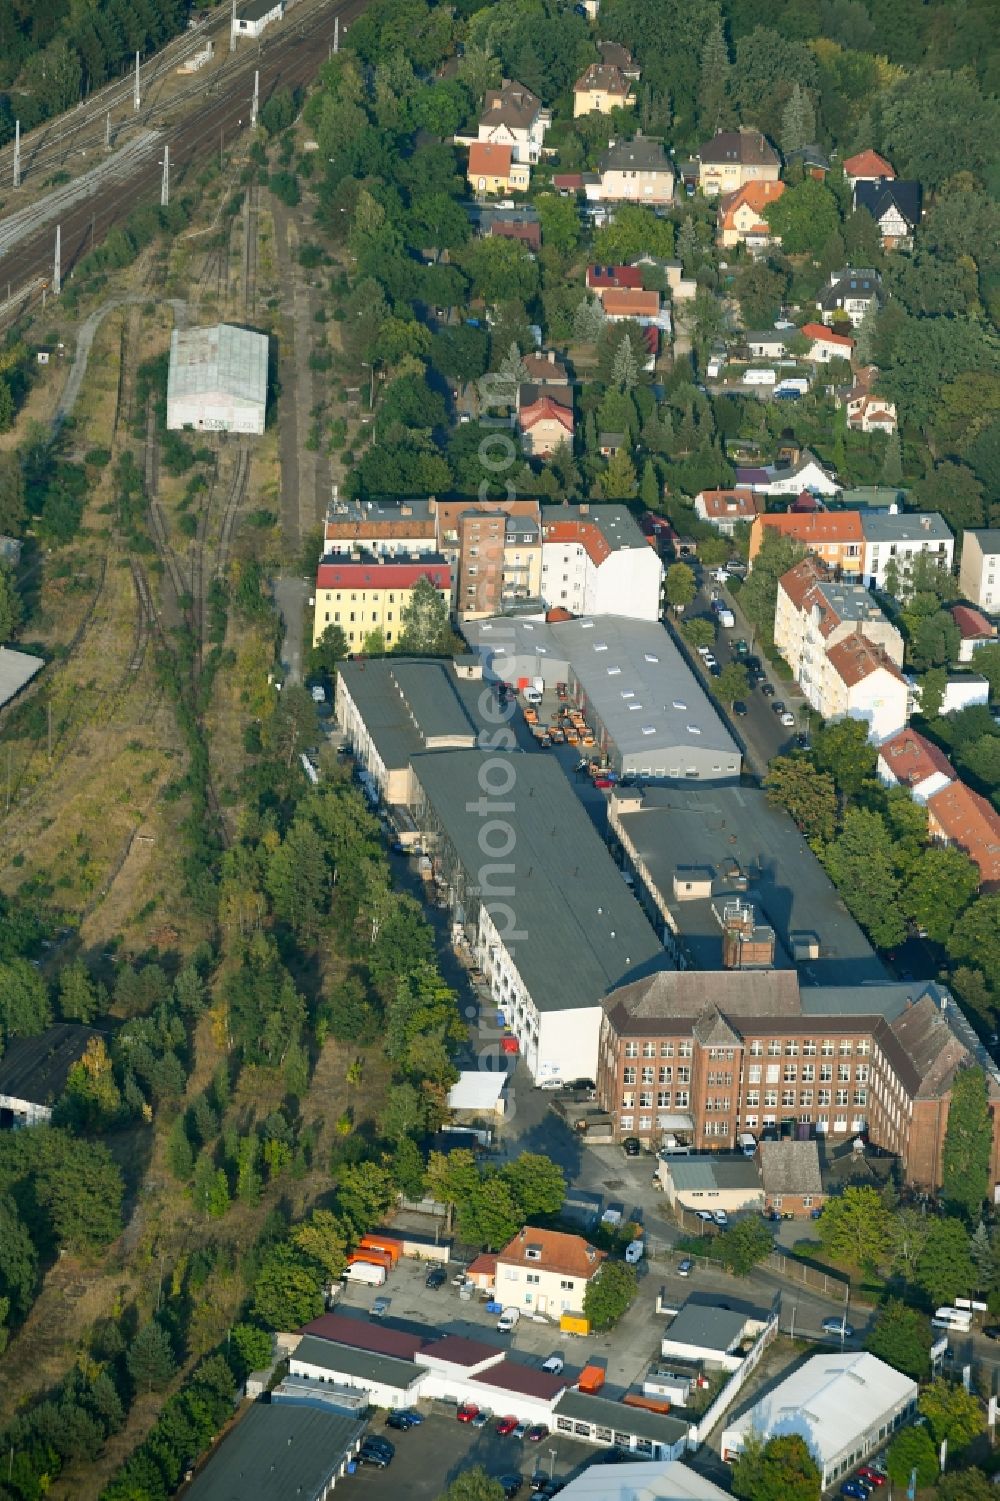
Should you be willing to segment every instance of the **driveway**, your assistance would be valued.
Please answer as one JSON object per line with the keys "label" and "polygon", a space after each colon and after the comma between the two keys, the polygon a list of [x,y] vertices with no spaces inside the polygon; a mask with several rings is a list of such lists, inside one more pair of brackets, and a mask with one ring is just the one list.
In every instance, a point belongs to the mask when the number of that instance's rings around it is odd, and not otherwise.
{"label": "driveway", "polygon": [[284,630],[281,658],[286,674],[286,682],[294,685],[301,684],[303,677],[303,637],[305,622],[305,612],[309,586],[305,580],[295,576],[280,575],[273,580],[274,597],[283,622]]}

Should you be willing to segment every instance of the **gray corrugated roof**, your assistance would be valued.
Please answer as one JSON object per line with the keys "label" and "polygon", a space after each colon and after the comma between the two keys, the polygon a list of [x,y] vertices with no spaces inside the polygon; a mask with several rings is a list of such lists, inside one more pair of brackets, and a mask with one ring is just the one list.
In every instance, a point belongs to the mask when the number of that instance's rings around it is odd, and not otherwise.
{"label": "gray corrugated roof", "polygon": [[652,753],[659,760],[670,750],[718,754],[727,758],[723,774],[732,774],[730,763],[735,760],[738,773],[740,753],[730,733],[661,623],[608,615],[550,624],[506,618],[499,622],[484,620],[463,623],[467,639],[482,651],[497,651],[496,670],[503,677],[503,658],[537,656],[555,671],[557,662],[574,672],[587,698],[623,757]]}
{"label": "gray corrugated roof", "polygon": [[747,1312],[698,1304],[686,1303],[664,1331],[664,1338],[671,1342],[701,1347],[706,1350],[722,1353],[731,1348],[740,1338],[748,1319]]}
{"label": "gray corrugated roof", "polygon": [[9,648],[0,646],[0,706],[6,703],[18,693],[45,664],[42,658]]}
{"label": "gray corrugated roof", "polygon": [[1000,528],[982,528],[978,529],[971,529],[965,532],[965,537],[974,536],[983,554],[1000,553]]}
{"label": "gray corrugated roof", "polygon": [[229,1433],[187,1492],[189,1501],[287,1501],[293,1497],[301,1501],[313,1501],[321,1495],[364,1430],[364,1421],[297,1403],[256,1403]]}
{"label": "gray corrugated roof", "polygon": [[405,767],[411,756],[426,749],[429,740],[466,738],[468,745],[474,745],[478,727],[472,713],[484,686],[478,680],[457,678],[448,660],[391,658],[342,662],[338,668],[346,689],[357,707],[387,770]]}
{"label": "gray corrugated roof", "polygon": [[53,1106],[64,1092],[69,1069],[82,1058],[91,1039],[102,1038],[102,1034],[87,1027],[71,1023],[56,1023],[37,1036],[11,1039],[0,1062],[0,1094],[36,1105]]}
{"label": "gray corrugated roof", "polygon": [[953,534],[940,513],[892,513],[885,511],[865,511],[860,514],[864,538],[871,542],[936,541],[952,541]]}
{"label": "gray corrugated roof", "polygon": [[219,393],[246,401],[267,404],[268,336],[226,324],[172,331],[168,377],[168,401],[180,397],[213,395]]}
{"label": "gray corrugated roof", "polygon": [[676,1188],[681,1191],[706,1191],[753,1188],[759,1188],[759,1172],[755,1162],[745,1157],[727,1158],[712,1154],[704,1157],[670,1158],[667,1163],[670,1175]]}
{"label": "gray corrugated roof", "polygon": [[669,1414],[661,1414],[627,1406],[607,1398],[586,1394],[574,1389],[566,1392],[558,1401],[553,1409],[555,1416],[594,1425],[672,1447],[687,1438],[689,1424]]}
{"label": "gray corrugated roof", "polygon": [[406,1388],[419,1378],[425,1368],[412,1362],[337,1343],[310,1335],[304,1335],[290,1359],[331,1371],[399,1388]]}
{"label": "gray corrugated roof", "polygon": [[495,754],[458,750],[413,756],[412,767],[471,884],[470,896],[478,898],[478,882],[488,880],[505,894],[485,901],[489,908],[507,907],[514,913],[508,927],[525,932],[526,940],[512,944],[521,978],[540,1011],[574,1009],[596,1003],[608,989],[665,963],[664,951],[557,762],[541,755],[523,754],[510,757],[513,785],[497,802],[512,837],[510,852],[502,857],[502,877],[497,875],[498,856],[486,852],[479,840],[490,814],[475,812],[488,794],[491,779],[479,780],[483,767],[498,760]]}
{"label": "gray corrugated roof", "polygon": [[746,873],[750,888],[739,896],[750,901],[774,929],[783,952],[775,962],[788,965],[793,934],[815,934],[819,940],[819,958],[800,961],[797,967],[803,985],[857,984],[887,980],[884,967],[794,824],[784,812],[771,805],[763,789],[702,784],[697,787],[644,788],[639,810],[620,814],[624,832],[634,845],[671,912],[682,939],[701,969],[721,968],[721,929],[708,901],[677,901],[672,893],[675,873],[684,866],[710,867],[715,873],[714,895],[733,890],[725,868],[734,862]]}

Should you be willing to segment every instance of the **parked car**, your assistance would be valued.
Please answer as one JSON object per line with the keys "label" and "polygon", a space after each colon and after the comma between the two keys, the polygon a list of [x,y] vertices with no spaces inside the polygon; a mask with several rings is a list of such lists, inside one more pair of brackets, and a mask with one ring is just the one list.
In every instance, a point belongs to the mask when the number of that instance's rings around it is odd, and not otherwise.
{"label": "parked car", "polygon": [[644,1255],[645,1249],[644,1241],[640,1238],[632,1241],[627,1246],[625,1250],[625,1262],[631,1265],[637,1265],[642,1259]]}
{"label": "parked car", "polygon": [[537,1088],[544,1090],[556,1090],[564,1088],[563,1081],[556,1077],[548,1077],[539,1081]]}
{"label": "parked car", "polygon": [[765,680],[762,681],[760,686],[762,695],[768,698],[773,698],[775,694],[775,687],[769,682]]}
{"label": "parked car", "polygon": [[519,1493],[523,1486],[523,1477],[518,1473],[509,1473],[496,1477],[498,1483],[501,1487],[505,1497],[508,1501]]}
{"label": "parked car", "polygon": [[386,1426],[395,1430],[406,1432],[413,1427],[419,1426],[423,1420],[422,1415],[411,1409],[399,1409],[389,1413],[386,1420]]}
{"label": "parked car", "polygon": [[679,1276],[684,1277],[689,1277],[693,1269],[694,1264],[692,1260],[688,1258],[684,1258],[678,1265],[677,1271]]}
{"label": "parked car", "polygon": [[594,787],[600,790],[604,791],[612,789],[615,784],[611,779],[604,777],[595,777],[593,783]]}
{"label": "parked car", "polygon": [[425,1286],[430,1289],[435,1290],[439,1289],[447,1282],[447,1271],[442,1267],[434,1267],[427,1274],[425,1281]]}
{"label": "parked car", "polygon": [[744,638],[739,638],[735,644],[734,649],[735,654],[745,660],[748,658],[750,651],[749,645]]}
{"label": "parked car", "polygon": [[636,1157],[640,1155],[641,1151],[641,1141],[636,1137],[630,1136],[624,1138],[622,1142],[623,1151],[627,1157]]}
{"label": "parked car", "polygon": [[985,1326],[981,1332],[984,1337],[993,1341],[1000,1341],[1000,1325],[994,1326]]}
{"label": "parked car", "polygon": [[467,1402],[459,1403],[456,1414],[458,1421],[464,1423],[470,1423],[478,1414],[480,1410],[477,1404]]}
{"label": "parked car", "polygon": [[370,1317],[377,1319],[381,1319],[385,1317],[389,1310],[391,1300],[389,1297],[379,1296],[374,1301],[370,1310]]}
{"label": "parked car", "polygon": [[713,1217],[715,1223],[722,1228],[727,1228],[729,1223],[727,1214],[724,1210],[718,1209],[713,1212]]}
{"label": "parked car", "polygon": [[548,1438],[550,1431],[549,1427],[544,1424],[534,1424],[527,1428],[525,1436],[529,1442],[539,1443]]}
{"label": "parked car", "polygon": [[517,1440],[524,1440],[529,1430],[529,1424],[523,1421],[519,1421],[511,1432],[511,1437]]}
{"label": "parked car", "polygon": [[487,1409],[481,1409],[471,1421],[470,1426],[475,1429],[482,1429],[486,1427],[492,1418],[492,1413]]}
{"label": "parked car", "polygon": [[311,697],[315,703],[326,703],[326,691],[321,685],[314,685],[311,689]]}
{"label": "parked car", "polygon": [[554,1354],[543,1362],[541,1369],[546,1372],[552,1374],[561,1374],[564,1369],[564,1359],[558,1354]]}
{"label": "parked car", "polygon": [[381,1469],[389,1468],[394,1456],[383,1449],[371,1447],[367,1440],[362,1446],[358,1454],[358,1462],[363,1465],[370,1466]]}
{"label": "parked car", "polygon": [[497,1331],[503,1333],[511,1333],[519,1321],[520,1317],[520,1310],[516,1307],[508,1307],[503,1310],[497,1324]]}
{"label": "parked car", "polygon": [[775,698],[771,705],[771,709],[774,714],[779,717],[786,712],[786,705],[782,700]]}
{"label": "parked car", "polygon": [[708,645],[701,645],[696,648],[697,654],[704,659],[714,656],[711,649]]}
{"label": "parked car", "polygon": [[855,1332],[854,1327],[841,1318],[831,1317],[823,1320],[821,1328],[823,1332],[837,1337],[847,1339],[852,1338]]}
{"label": "parked car", "polygon": [[841,1496],[852,1498],[852,1501],[868,1501],[870,1490],[863,1482],[853,1479],[845,1481],[841,1486],[840,1491]]}
{"label": "parked car", "polygon": [[703,1221],[711,1224],[715,1222],[713,1212],[706,1210],[695,1210],[696,1217]]}
{"label": "parked car", "polygon": [[570,1089],[581,1090],[594,1090],[596,1087],[594,1080],[587,1078],[576,1078],[568,1083],[566,1087]]}
{"label": "parked car", "polygon": [[709,665],[709,675],[713,677],[720,677],[722,674],[722,668],[718,662],[715,662]]}
{"label": "parked car", "polygon": [[794,716],[790,711],[786,710],[780,714],[780,722],[784,727],[793,728],[796,722]]}
{"label": "parked car", "polygon": [[623,1223],[625,1211],[623,1203],[616,1201],[608,1204],[601,1217],[601,1222],[613,1228],[617,1228]]}
{"label": "parked car", "polygon": [[508,1415],[497,1420],[495,1428],[495,1431],[498,1436],[509,1436],[513,1434],[518,1425],[518,1421],[516,1417]]}
{"label": "parked car", "polygon": [[865,1465],[860,1468],[858,1472],[858,1478],[862,1479],[868,1485],[873,1486],[877,1489],[886,1484],[887,1480],[887,1476],[880,1471],[869,1465]]}
{"label": "parked car", "polygon": [[743,700],[735,700],[732,705],[733,714],[739,717],[745,717],[748,713],[748,706]]}

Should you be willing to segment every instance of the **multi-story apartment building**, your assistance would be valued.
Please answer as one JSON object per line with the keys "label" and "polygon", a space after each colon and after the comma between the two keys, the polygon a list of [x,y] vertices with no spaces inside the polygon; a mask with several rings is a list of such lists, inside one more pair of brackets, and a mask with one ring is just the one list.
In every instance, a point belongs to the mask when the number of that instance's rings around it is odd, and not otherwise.
{"label": "multi-story apartment building", "polygon": [[416,557],[406,555],[389,557],[367,554],[335,557],[320,563],[317,573],[315,596],[313,642],[317,643],[328,625],[337,625],[343,632],[350,652],[363,651],[367,637],[380,632],[386,648],[391,649],[397,644],[403,628],[403,618],[419,579],[428,579],[450,610],[452,584],[450,567],[442,556],[433,554]]}
{"label": "multi-story apartment building", "polygon": [[[767,532],[777,532],[797,542],[831,569],[849,577],[859,577],[863,568],[864,536],[860,512],[854,511],[826,511],[761,514],[751,524],[749,555],[751,568]],[[739,483],[742,474],[738,469],[737,478]]]}
{"label": "multi-story apartment building", "polygon": [[919,558],[926,558],[936,567],[949,574],[953,566],[954,536],[939,513],[910,513],[891,509],[887,511],[865,511],[860,514],[864,539],[863,578],[870,588],[884,589],[900,598],[905,598],[913,591],[912,574]]}
{"label": "multi-story apartment building", "polygon": [[666,204],[673,199],[675,175],[671,160],[660,141],[645,137],[640,133],[633,138],[612,143],[600,159],[598,181],[588,186],[587,196],[600,201]]}
{"label": "multi-story apartment building", "polygon": [[578,504],[542,507],[542,595],[550,607],[562,607],[575,614],[611,614],[646,620],[660,619],[663,565],[626,506]]}
{"label": "multi-story apartment building", "polygon": [[874,985],[846,992],[842,987],[800,988],[794,972],[730,971],[726,972],[664,971],[618,988],[603,1000],[597,1084],[600,1105],[611,1114],[617,1136],[636,1135],[653,1145],[668,1132],[702,1149],[734,1149],[738,1134],[774,1127],[783,1134],[843,1137],[862,1135],[900,1157],[906,1181],[932,1189],[941,1183],[943,1146],[952,1084],[958,1070],[975,1062],[986,1074],[993,1125],[991,1184],[1000,1176],[1000,1074],[950,996],[935,985]]}
{"label": "multi-story apartment building", "polygon": [[427,554],[438,550],[433,501],[419,499],[386,502],[353,500],[334,502],[328,511],[324,525],[323,556],[347,555],[360,550],[385,556]]}
{"label": "multi-story apartment building", "polygon": [[959,577],[960,584],[965,597],[990,614],[1000,613],[1000,528],[970,529],[964,532]]}
{"label": "multi-story apartment building", "polygon": [[500,613],[511,604],[539,598],[541,575],[541,529],[539,503],[533,499],[479,503],[471,501],[435,502],[438,550],[453,564],[455,584],[454,602],[457,614],[463,619]]}
{"label": "multi-story apartment building", "polygon": [[897,665],[902,665],[904,652],[903,637],[887,618],[869,592],[861,584],[837,580],[817,558],[808,556],[782,576],[778,584],[774,632],[775,643],[797,676],[800,663],[817,650],[826,650],[861,628],[871,641],[882,644]]}
{"label": "multi-story apartment building", "polygon": [[777,153],[763,134],[746,126],[736,130],[719,131],[713,139],[702,146],[699,152],[699,186],[706,195],[734,192],[752,181],[778,181],[780,174],[780,161]]}
{"label": "multi-story apartment building", "polygon": [[506,1307],[517,1307],[526,1313],[544,1315],[557,1318],[563,1314],[581,1314],[587,1286],[606,1259],[607,1253],[591,1246],[582,1236],[526,1225],[496,1256],[495,1298]]}

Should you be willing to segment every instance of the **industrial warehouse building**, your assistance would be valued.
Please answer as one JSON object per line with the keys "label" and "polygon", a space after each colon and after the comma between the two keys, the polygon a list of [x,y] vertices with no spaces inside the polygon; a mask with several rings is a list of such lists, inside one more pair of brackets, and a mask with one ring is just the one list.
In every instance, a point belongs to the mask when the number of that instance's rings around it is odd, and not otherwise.
{"label": "industrial warehouse building", "polygon": [[606,615],[552,623],[502,617],[464,623],[463,631],[490,676],[521,686],[540,676],[548,689],[565,681],[571,698],[594,727],[597,744],[617,774],[659,781],[730,782],[740,778],[741,753],[723,721],[661,623]]}
{"label": "industrial warehouse building", "polygon": [[167,427],[171,430],[189,429],[259,435],[264,433],[268,376],[268,336],[226,324],[209,327],[172,331],[167,390]]}
{"label": "industrial warehouse building", "polygon": [[233,13],[231,27],[233,36],[258,39],[269,22],[282,19],[284,11],[284,0],[237,0]]}
{"label": "industrial warehouse building", "polygon": [[411,762],[418,789],[415,817],[439,882],[446,891],[455,924],[473,948],[505,1025],[514,1033],[533,1079],[595,1077],[603,995],[628,979],[638,979],[663,965],[664,951],[557,762],[541,755],[500,756],[477,751],[453,750],[414,755]]}
{"label": "industrial warehouse building", "polygon": [[821,1470],[823,1491],[843,1478],[884,1443],[915,1411],[918,1392],[917,1383],[869,1353],[828,1354],[814,1356],[766,1395],[723,1432],[721,1442],[722,1460],[732,1461],[741,1451],[747,1434],[753,1430],[765,1442],[774,1435],[800,1434]]}

